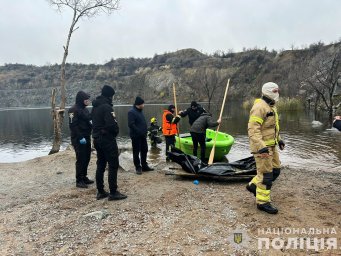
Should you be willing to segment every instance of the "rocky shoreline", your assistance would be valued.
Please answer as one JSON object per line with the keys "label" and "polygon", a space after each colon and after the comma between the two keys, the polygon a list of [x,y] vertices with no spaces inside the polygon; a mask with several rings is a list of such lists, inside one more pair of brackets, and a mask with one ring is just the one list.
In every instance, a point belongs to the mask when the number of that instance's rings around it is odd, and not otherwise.
{"label": "rocky shoreline", "polygon": [[[285,168],[273,188],[273,201],[279,209],[279,215],[270,216],[256,209],[253,196],[245,190],[246,182],[220,182],[209,180],[202,180],[196,187],[190,179],[182,179],[164,174],[174,163],[166,163],[163,156],[148,160],[156,167],[155,171],[138,176],[132,171],[129,151],[122,154],[120,159],[122,167],[119,172],[119,190],[129,195],[127,200],[112,202],[95,199],[96,190],[94,185],[87,189],[76,189],[74,178],[74,166],[75,156],[71,149],[56,154],[18,163],[0,164],[0,255],[298,255],[315,254],[316,250],[285,248],[278,250],[273,248],[258,250],[259,230],[289,228],[333,229],[337,232],[326,237],[336,237],[341,246],[341,232],[339,228],[341,224],[341,170],[301,170]],[[242,229],[246,241],[239,246],[231,240],[234,230]],[[96,156],[94,152],[89,168],[89,177],[94,177]],[[338,255],[341,250],[319,250],[320,255]],[[317,234],[298,235],[312,240]],[[270,239],[277,238],[276,234],[267,234]]]}

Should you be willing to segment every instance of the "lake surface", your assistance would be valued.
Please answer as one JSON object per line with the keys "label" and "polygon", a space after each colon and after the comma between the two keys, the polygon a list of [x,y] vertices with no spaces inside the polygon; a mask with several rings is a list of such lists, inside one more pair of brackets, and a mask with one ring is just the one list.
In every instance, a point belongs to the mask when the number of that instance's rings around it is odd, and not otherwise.
{"label": "lake surface", "polygon": [[[281,126],[281,135],[287,145],[285,150],[281,152],[281,159],[283,164],[293,167],[299,167],[306,168],[310,166],[318,167],[331,168],[341,165],[341,132],[328,129],[329,127],[325,125],[314,127],[312,124],[313,116],[306,112],[280,112]],[[4,109],[0,110],[0,162],[16,162],[30,159],[40,156],[47,155],[52,145],[53,130],[50,112],[50,109],[34,108],[28,109]],[[221,131],[229,133],[235,138],[235,142],[228,157],[230,161],[240,159],[250,155],[247,133],[248,112],[243,110],[240,103],[230,102],[226,107],[224,111],[223,120]],[[119,145],[130,145],[130,140],[128,136],[127,117],[127,113],[132,106],[115,106],[115,111],[120,128]],[[156,117],[161,125],[163,108],[164,110],[167,105],[146,105],[144,111],[147,121],[152,117]],[[70,144],[70,135],[66,121],[63,129],[64,137],[62,147],[64,149]],[[189,126],[187,117],[180,122],[180,133],[188,132]],[[160,157],[160,151],[151,150],[149,157],[152,158]],[[180,104],[178,109],[185,109],[190,104]],[[218,117],[219,110],[212,110],[213,116]],[[323,118],[319,121],[326,122]],[[160,147],[164,148],[163,143]]]}

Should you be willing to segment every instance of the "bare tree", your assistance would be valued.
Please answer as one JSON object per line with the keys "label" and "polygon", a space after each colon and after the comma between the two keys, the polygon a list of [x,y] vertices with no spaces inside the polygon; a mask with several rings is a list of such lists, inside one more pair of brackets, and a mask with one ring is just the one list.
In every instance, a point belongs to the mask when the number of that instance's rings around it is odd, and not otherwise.
{"label": "bare tree", "polygon": [[204,91],[208,100],[208,109],[210,112],[211,104],[212,100],[213,102],[214,96],[218,96],[217,91],[223,87],[226,83],[228,77],[224,77],[220,74],[220,70],[215,70],[205,69],[202,73],[202,75],[201,84]]}
{"label": "bare tree", "polygon": [[328,117],[330,124],[332,123],[335,109],[340,106],[339,100],[335,97],[335,93],[337,89],[341,87],[341,51],[339,47],[333,54],[327,56],[323,55],[315,64],[311,64],[308,68],[308,75],[303,82],[308,85],[313,92],[315,103],[315,109],[320,101],[322,102],[322,110],[328,112]]}
{"label": "bare tree", "polygon": [[47,0],[52,6],[56,6],[60,12],[64,8],[69,8],[73,11],[73,15],[71,24],[69,29],[67,38],[65,46],[63,46],[64,52],[62,61],[61,66],[60,87],[61,95],[60,108],[55,107],[55,90],[52,94],[52,110],[54,126],[54,137],[52,149],[50,150],[49,154],[59,152],[61,143],[62,136],[61,131],[63,123],[65,110],[66,101],[65,74],[65,69],[66,61],[68,54],[71,37],[72,35],[79,27],[75,27],[81,18],[90,18],[98,15],[101,13],[105,13],[110,14],[119,8],[119,0]]}

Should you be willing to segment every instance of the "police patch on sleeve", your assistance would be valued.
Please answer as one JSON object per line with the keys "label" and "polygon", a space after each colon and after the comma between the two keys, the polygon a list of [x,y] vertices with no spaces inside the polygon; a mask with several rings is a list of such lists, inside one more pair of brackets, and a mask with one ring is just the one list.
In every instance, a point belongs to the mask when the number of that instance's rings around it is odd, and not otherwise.
{"label": "police patch on sleeve", "polygon": [[74,116],[74,113],[69,113],[70,123],[72,123],[72,120]]}

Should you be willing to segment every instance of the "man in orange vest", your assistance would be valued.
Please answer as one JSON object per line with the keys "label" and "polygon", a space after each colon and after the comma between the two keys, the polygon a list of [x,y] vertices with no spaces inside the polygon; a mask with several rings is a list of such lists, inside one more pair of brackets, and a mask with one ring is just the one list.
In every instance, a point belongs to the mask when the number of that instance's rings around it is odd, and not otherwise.
{"label": "man in orange vest", "polygon": [[164,111],[162,121],[162,131],[165,138],[166,144],[166,161],[169,161],[168,154],[169,150],[170,152],[170,147],[174,147],[175,145],[175,135],[178,133],[177,124],[180,120],[181,117],[175,113],[175,106],[173,105],[169,105],[168,109]]}

